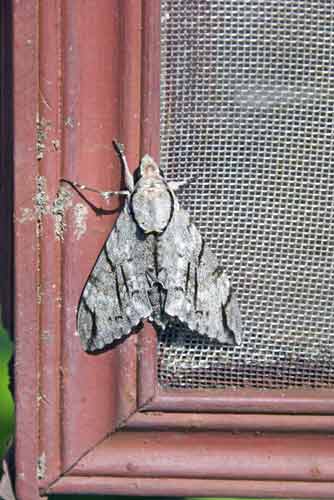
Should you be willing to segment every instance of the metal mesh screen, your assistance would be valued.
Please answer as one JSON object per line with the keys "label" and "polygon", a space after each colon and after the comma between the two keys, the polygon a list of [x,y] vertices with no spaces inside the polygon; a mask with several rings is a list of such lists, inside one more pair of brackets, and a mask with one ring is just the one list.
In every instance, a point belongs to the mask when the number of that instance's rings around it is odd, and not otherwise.
{"label": "metal mesh screen", "polygon": [[242,346],[235,348],[223,346],[206,338],[174,330],[159,335],[158,352],[158,378],[163,386],[178,388],[217,388],[250,386],[259,388],[326,387],[334,385],[333,346],[334,246],[333,210],[334,192],[333,136],[334,86],[334,8],[332,0],[162,0],[161,163],[168,179],[194,178],[179,196],[182,207],[188,210],[211,248],[221,260],[237,290],[244,323],[245,336]]}

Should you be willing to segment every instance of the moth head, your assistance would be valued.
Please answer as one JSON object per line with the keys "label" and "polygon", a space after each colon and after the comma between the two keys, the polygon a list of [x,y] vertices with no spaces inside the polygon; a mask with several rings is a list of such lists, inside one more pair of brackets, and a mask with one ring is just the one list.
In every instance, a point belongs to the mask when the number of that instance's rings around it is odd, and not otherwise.
{"label": "moth head", "polygon": [[142,231],[146,234],[154,233],[159,234],[163,232],[167,226],[171,218],[173,210],[173,197],[168,187],[158,166],[155,162],[149,155],[145,155],[142,159],[138,169],[137,177],[135,173],[135,188],[131,196],[130,202],[133,216],[135,221]]}
{"label": "moth head", "polygon": [[134,174],[134,179],[136,183],[140,178],[153,179],[164,177],[163,173],[157,164],[150,155],[146,154],[141,160],[140,164],[138,168]]}

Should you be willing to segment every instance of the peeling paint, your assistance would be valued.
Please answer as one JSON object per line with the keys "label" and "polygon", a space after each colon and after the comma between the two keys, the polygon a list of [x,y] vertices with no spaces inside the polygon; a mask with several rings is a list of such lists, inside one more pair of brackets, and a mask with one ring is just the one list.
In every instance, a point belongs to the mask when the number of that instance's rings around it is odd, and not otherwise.
{"label": "peeling paint", "polygon": [[51,142],[53,146],[55,151],[58,151],[60,148],[60,140],[58,139],[53,139]]}
{"label": "peeling paint", "polygon": [[[32,208],[28,207],[20,208],[20,215],[16,217],[16,221],[21,224],[34,221],[36,222],[36,233],[39,238],[42,235],[43,231],[44,216],[52,216],[54,229],[55,239],[63,241],[66,229],[66,214],[68,210],[72,209],[73,230],[75,239],[79,240],[87,233],[87,223],[89,211],[88,207],[82,203],[73,203],[73,191],[67,188],[64,184],[60,184],[59,188],[54,199],[49,197],[47,186],[47,179],[43,176],[36,176],[36,192],[32,199],[33,204]],[[39,294],[38,300],[41,300],[43,294]]]}
{"label": "peeling paint", "polygon": [[19,223],[22,223],[29,222],[35,219],[35,213],[33,209],[29,208],[21,208],[21,217],[20,217],[17,219]]}
{"label": "peeling paint", "polygon": [[66,118],[64,122],[65,126],[70,128],[74,128],[75,122],[73,117],[70,116],[66,117]]}
{"label": "peeling paint", "polygon": [[38,457],[37,462],[37,479],[40,480],[44,479],[44,478],[46,474],[47,467],[46,462],[46,453],[44,452]]}
{"label": "peeling paint", "polygon": [[43,300],[43,295],[42,288],[40,284],[38,284],[37,287],[37,304],[42,304]]}
{"label": "peeling paint", "polygon": [[77,240],[78,240],[86,233],[87,229],[87,224],[88,208],[84,205],[81,203],[77,203],[74,207],[74,234]]}
{"label": "peeling paint", "polygon": [[61,296],[57,296],[55,299],[55,303],[56,303],[58,307],[62,307],[62,303],[63,299]]}
{"label": "peeling paint", "polygon": [[52,334],[53,333],[49,332],[51,331],[46,329],[41,332],[41,340],[47,342],[48,342],[53,339]]}
{"label": "peeling paint", "polygon": [[41,219],[43,215],[46,215],[49,211],[49,200],[47,192],[47,182],[45,176],[38,176],[36,180],[36,194],[33,199],[37,218]]}
{"label": "peeling paint", "polygon": [[35,212],[35,216],[37,223],[36,229],[37,233],[37,236],[41,235],[43,230],[42,221],[43,216],[49,213],[49,199],[47,193],[47,183],[46,178],[42,176],[38,176],[36,179],[36,194],[33,198],[34,208]]}
{"label": "peeling paint", "polygon": [[46,148],[45,141],[47,139],[48,133],[51,127],[51,122],[42,117],[41,120],[38,114],[36,120],[37,133],[36,152],[36,156],[37,160],[41,160],[43,159]]}
{"label": "peeling paint", "polygon": [[38,403],[42,402],[46,404],[50,404],[50,402],[45,395],[46,394],[44,394],[40,392],[38,396],[37,397],[37,401]]}
{"label": "peeling paint", "polygon": [[20,217],[16,217],[16,220],[21,224],[28,222],[35,221],[37,222],[37,226],[36,230],[38,237],[42,231],[42,220],[43,216],[49,213],[49,199],[47,194],[46,183],[46,178],[42,176],[38,176],[36,179],[36,193],[32,199],[33,203],[33,208],[24,207],[20,209],[21,213]]}
{"label": "peeling paint", "polygon": [[72,194],[62,184],[58,191],[56,198],[53,203],[51,209],[51,213],[54,219],[54,226],[56,240],[57,239],[63,240],[66,227],[65,216],[66,211],[72,206]]}

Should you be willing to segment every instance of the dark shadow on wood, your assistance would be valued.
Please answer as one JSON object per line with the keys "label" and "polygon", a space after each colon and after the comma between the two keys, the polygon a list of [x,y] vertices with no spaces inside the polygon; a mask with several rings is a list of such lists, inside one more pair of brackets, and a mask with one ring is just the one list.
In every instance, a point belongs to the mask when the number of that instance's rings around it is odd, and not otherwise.
{"label": "dark shadow on wood", "polygon": [[1,39],[0,50],[0,73],[1,77],[0,86],[0,108],[1,112],[0,127],[0,207],[0,270],[1,280],[0,295],[1,317],[3,324],[12,337],[13,333],[13,294],[14,290],[13,267],[13,190],[14,180],[13,157],[13,75],[12,52],[12,2],[9,0],[3,0],[0,4]]}
{"label": "dark shadow on wood", "polygon": [[[13,116],[13,35],[12,24],[13,20],[11,0],[1,0],[0,5],[0,94],[0,274],[1,278],[0,295],[0,321],[13,339],[14,331],[14,271],[13,238],[14,234],[13,227],[14,187],[13,142],[14,133]],[[14,450],[11,445],[6,454],[6,464],[13,485],[15,476],[14,463]],[[13,357],[9,363],[9,387],[12,394],[14,394],[14,362]]]}

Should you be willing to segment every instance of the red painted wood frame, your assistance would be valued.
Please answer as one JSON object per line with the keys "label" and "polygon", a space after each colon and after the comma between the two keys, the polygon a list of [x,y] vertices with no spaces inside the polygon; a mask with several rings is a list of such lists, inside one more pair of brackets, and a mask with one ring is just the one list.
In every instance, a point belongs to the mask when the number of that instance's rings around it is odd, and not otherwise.
{"label": "red painted wood frame", "polygon": [[[334,498],[334,396],[330,390],[257,391],[251,390],[166,391],[158,387],[156,373],[156,339],[151,326],[107,352],[96,356],[83,353],[75,331],[76,307],[86,279],[117,215],[121,201],[115,199],[103,208],[114,214],[95,213],[76,191],[66,203],[57,194],[62,177],[104,189],[121,187],[120,168],[110,140],[115,137],[125,144],[130,165],[134,167],[144,152],[159,157],[159,32],[160,16],[158,0],[42,0],[27,0],[13,3],[14,67],[15,252],[16,394],[17,425],[16,444],[16,489],[18,500],[30,500],[52,493],[150,494],[165,495]],[[89,193],[88,202],[101,206],[99,198]]]}

